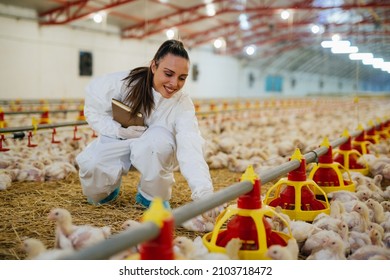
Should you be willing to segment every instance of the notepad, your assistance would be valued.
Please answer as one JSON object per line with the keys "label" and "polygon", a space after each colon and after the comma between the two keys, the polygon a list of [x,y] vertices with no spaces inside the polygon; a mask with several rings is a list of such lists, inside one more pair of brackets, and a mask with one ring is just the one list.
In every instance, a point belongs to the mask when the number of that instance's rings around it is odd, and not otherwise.
{"label": "notepad", "polygon": [[122,125],[122,127],[126,128],[130,126],[145,126],[144,121],[144,115],[140,112],[137,113],[135,117],[131,117],[131,108],[122,102],[118,100],[113,98],[112,101],[112,105],[113,119]]}

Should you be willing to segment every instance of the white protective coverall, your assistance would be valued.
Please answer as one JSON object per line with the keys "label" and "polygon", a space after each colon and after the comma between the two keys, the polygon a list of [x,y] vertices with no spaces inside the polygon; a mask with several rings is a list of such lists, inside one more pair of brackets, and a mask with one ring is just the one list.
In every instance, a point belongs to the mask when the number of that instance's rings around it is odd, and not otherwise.
{"label": "white protective coverall", "polygon": [[165,200],[170,200],[174,181],[173,170],[179,165],[180,171],[187,181],[192,193],[191,199],[195,200],[214,192],[208,166],[204,158],[203,150],[204,140],[200,133],[193,103],[189,95],[180,91],[169,99],[165,99],[153,89],[155,107],[145,121],[148,128],[140,138],[121,140],[117,135],[120,124],[113,120],[112,115],[111,99],[115,98],[124,102],[125,96],[125,86],[123,80],[130,72],[117,72],[93,79],[86,89],[84,114],[89,125],[98,133],[99,137],[92,141],[76,158],[79,168],[79,175],[84,195],[96,202],[108,196],[117,187],[121,180],[121,176],[127,174],[132,164],[140,172],[141,176],[138,190],[146,199],[151,200],[157,196]]}

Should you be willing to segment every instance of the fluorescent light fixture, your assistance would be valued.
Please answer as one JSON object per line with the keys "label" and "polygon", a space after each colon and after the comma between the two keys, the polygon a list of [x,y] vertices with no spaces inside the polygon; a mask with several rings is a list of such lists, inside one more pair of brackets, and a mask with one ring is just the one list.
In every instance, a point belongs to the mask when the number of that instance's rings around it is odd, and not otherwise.
{"label": "fluorescent light fixture", "polygon": [[366,60],[366,59],[362,61],[363,64],[368,65],[378,65],[378,63],[382,63],[383,61],[383,59],[379,58],[374,58],[370,59]]}
{"label": "fluorescent light fixture", "polygon": [[206,7],[206,14],[211,17],[215,15],[216,13],[216,12],[214,4],[207,4]]}
{"label": "fluorescent light fixture", "polygon": [[381,68],[384,62],[385,61],[381,58],[374,58],[372,61],[372,66],[375,68]]}
{"label": "fluorescent light fixture", "polygon": [[383,71],[390,71],[390,62],[383,62],[381,68]]}
{"label": "fluorescent light fixture", "polygon": [[331,48],[336,47],[345,48],[350,46],[350,41],[346,40],[335,41],[333,40],[329,40],[327,41],[323,41],[321,42],[321,46],[324,48]]}
{"label": "fluorescent light fixture", "polygon": [[348,55],[351,60],[362,60],[368,58],[373,58],[373,54],[371,53],[352,53]]}
{"label": "fluorescent light fixture", "polygon": [[345,54],[352,53],[356,53],[358,52],[358,48],[355,46],[346,46],[348,47],[340,46],[335,46],[331,48],[331,52],[336,54],[340,54],[344,53]]}

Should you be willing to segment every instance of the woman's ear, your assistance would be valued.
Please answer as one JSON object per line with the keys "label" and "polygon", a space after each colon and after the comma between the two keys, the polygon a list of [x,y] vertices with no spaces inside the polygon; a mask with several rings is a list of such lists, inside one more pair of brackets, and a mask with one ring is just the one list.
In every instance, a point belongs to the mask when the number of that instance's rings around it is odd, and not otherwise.
{"label": "woman's ear", "polygon": [[151,64],[151,69],[153,74],[155,74],[156,69],[157,67],[155,61],[153,60]]}

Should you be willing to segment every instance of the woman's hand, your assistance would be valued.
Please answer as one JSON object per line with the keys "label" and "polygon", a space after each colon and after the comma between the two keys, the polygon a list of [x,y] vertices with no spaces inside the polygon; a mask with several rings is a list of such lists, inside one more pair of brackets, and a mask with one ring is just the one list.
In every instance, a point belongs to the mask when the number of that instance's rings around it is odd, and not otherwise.
{"label": "woman's hand", "polygon": [[145,126],[130,126],[126,128],[121,127],[118,129],[118,133],[117,136],[122,139],[128,139],[137,138],[141,136],[145,131],[148,128]]}

